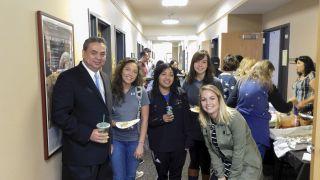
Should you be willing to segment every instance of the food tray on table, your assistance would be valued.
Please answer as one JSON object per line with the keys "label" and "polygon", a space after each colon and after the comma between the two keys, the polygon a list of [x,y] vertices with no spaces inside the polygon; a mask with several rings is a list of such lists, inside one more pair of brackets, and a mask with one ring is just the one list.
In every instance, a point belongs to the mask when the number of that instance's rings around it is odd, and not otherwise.
{"label": "food tray on table", "polygon": [[270,129],[270,138],[275,140],[276,139],[280,137],[288,137],[305,136],[310,136],[312,133],[312,125],[307,125],[309,126],[301,126],[288,128],[282,129],[278,129],[274,128]]}

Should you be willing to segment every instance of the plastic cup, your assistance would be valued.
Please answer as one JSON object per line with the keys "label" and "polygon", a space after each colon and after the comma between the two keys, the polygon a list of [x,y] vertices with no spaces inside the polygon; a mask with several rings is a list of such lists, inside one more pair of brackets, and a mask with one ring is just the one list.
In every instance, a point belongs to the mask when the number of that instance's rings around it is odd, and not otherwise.
{"label": "plastic cup", "polygon": [[110,127],[110,124],[106,122],[101,122],[96,125],[96,126],[100,134],[101,133],[107,133]]}
{"label": "plastic cup", "polygon": [[167,112],[165,112],[169,115],[173,115],[173,113],[172,106],[167,106],[166,108]]}

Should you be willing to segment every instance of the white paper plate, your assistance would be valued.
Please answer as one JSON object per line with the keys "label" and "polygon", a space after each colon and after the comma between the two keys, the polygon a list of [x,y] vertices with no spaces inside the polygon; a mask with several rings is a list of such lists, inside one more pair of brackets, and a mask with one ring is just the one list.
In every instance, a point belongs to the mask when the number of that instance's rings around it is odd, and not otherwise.
{"label": "white paper plate", "polygon": [[134,125],[140,121],[140,119],[133,119],[135,120],[128,121],[116,122],[116,127],[118,127],[120,129],[125,129],[130,127]]}

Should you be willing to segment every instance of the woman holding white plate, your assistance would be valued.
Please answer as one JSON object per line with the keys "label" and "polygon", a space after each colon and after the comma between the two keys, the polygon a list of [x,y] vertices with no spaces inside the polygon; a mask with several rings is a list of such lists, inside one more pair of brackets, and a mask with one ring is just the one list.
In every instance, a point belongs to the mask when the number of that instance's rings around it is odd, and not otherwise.
{"label": "woman holding white plate", "polygon": [[115,71],[112,82],[113,105],[112,112],[112,132],[113,136],[112,143],[112,152],[111,158],[113,173],[113,180],[134,180],[139,163],[138,159],[142,157],[144,151],[143,147],[147,131],[149,110],[149,100],[146,92],[142,85],[143,82],[141,74],[139,72],[139,67],[135,60],[131,59],[125,59],[127,60],[120,61]]}

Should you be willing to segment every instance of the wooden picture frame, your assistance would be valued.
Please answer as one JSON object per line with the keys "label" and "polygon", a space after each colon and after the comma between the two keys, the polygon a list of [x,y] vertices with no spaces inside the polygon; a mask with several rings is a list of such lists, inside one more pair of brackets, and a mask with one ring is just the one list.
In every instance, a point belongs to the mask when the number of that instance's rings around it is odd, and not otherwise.
{"label": "wooden picture frame", "polygon": [[56,126],[52,123],[51,118],[51,97],[54,85],[56,81],[59,74],[64,71],[73,67],[75,63],[74,58],[74,31],[73,24],[70,23],[40,11],[37,11],[38,40],[39,48],[40,72],[41,87],[42,109],[43,128],[44,148],[44,158],[47,160],[61,147],[62,131]]}

